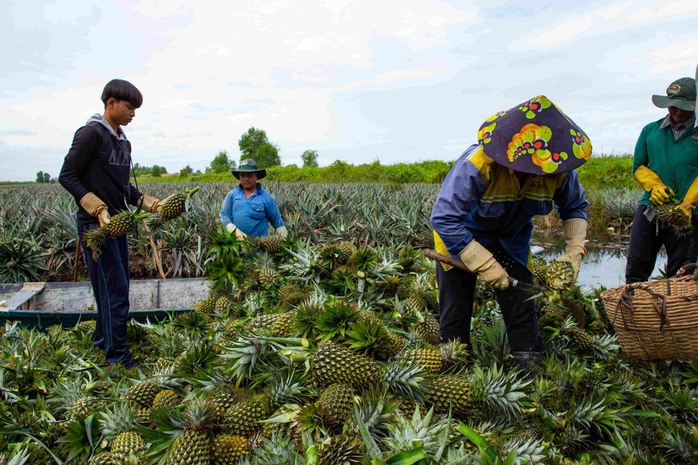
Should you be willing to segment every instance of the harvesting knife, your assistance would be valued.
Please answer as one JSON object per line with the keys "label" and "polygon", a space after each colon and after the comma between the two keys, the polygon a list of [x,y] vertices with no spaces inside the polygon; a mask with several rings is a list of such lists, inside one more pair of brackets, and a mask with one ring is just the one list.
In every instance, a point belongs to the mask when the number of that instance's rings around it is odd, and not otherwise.
{"label": "harvesting knife", "polygon": [[[538,285],[522,282],[512,277],[508,277],[509,283],[511,287],[519,289],[532,295],[537,295],[557,298],[562,305],[569,310],[580,328],[584,328],[586,321],[586,316],[580,305],[572,299],[565,297],[560,293]],[[462,261],[454,259],[453,257],[440,254],[432,249],[423,249],[422,252],[425,257],[435,260],[462,270],[468,271],[465,265]]]}

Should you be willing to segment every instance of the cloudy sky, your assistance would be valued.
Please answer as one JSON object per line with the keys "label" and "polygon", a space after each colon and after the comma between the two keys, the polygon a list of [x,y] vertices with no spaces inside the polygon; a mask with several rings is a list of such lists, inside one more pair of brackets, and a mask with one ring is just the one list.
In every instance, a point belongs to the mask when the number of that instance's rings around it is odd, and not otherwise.
{"label": "cloudy sky", "polygon": [[480,123],[491,114],[543,93],[552,100],[589,134],[596,154],[630,153],[643,125],[666,114],[651,104],[651,94],[664,94],[669,83],[678,77],[693,76],[698,59],[698,1],[491,0],[487,2],[456,0],[235,0],[231,1],[125,0],[0,0],[0,36],[2,40],[0,84],[0,181],[34,180],[39,169],[57,176],[74,133],[92,114],[104,111],[99,97],[105,82],[116,77],[129,80],[144,93],[144,104],[125,131],[134,146],[133,161],[148,166],[159,164],[174,173],[186,165],[203,171],[221,149],[239,161],[238,139],[250,126],[265,130],[270,141],[279,147],[282,164],[301,164],[300,155],[307,149],[317,150],[321,166],[340,160],[355,164],[379,161],[384,164],[436,159],[453,161],[475,138]]}

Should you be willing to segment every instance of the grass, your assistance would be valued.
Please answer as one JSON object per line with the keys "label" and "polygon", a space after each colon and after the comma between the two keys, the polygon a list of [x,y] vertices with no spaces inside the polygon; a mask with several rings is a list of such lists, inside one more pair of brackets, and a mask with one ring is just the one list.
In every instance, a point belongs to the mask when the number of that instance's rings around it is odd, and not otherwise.
{"label": "grass", "polygon": [[[411,183],[440,184],[453,166],[453,162],[435,160],[384,165],[377,161],[367,164],[352,165],[338,160],[329,166],[321,167],[300,167],[293,165],[271,167],[267,169],[267,179],[272,181],[318,183],[365,183],[406,184]],[[638,186],[631,175],[632,155],[613,156],[609,155],[599,155],[592,158],[578,170],[581,182],[589,190],[604,188],[635,188]],[[170,174],[158,177],[144,176],[139,177],[139,182],[237,182],[230,172],[223,173],[210,173],[181,177],[177,174]]]}

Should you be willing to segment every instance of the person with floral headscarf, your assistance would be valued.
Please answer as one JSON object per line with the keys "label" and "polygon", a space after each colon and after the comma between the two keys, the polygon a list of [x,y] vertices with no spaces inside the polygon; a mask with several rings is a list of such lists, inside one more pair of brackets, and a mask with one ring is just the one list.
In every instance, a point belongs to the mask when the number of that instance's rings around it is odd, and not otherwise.
{"label": "person with floral headscarf", "polygon": [[494,114],[482,124],[478,133],[478,143],[465,150],[446,177],[435,202],[431,217],[436,251],[462,261],[468,271],[436,263],[439,292],[439,315],[441,340],[457,340],[470,345],[470,328],[477,276],[494,289],[503,315],[512,356],[519,367],[530,376],[542,359],[543,345],[537,321],[535,304],[524,291],[509,286],[512,278],[524,283],[533,283],[533,276],[527,267],[534,216],[550,214],[554,204],[560,215],[566,247],[565,252],[558,260],[569,262],[576,273],[586,252],[585,246],[588,200],[575,170],[589,159],[592,149],[590,140],[582,130],[545,96],[538,96],[505,111]]}
{"label": "person with floral headscarf", "polygon": [[[698,204],[698,141],[691,138],[695,122],[696,81],[688,76],[676,80],[669,85],[665,95],[652,95],[652,101],[656,107],[667,109],[668,114],[644,127],[636,143],[633,159],[633,176],[645,191],[633,219],[627,256],[625,276],[627,284],[648,280],[655,266],[657,254],[663,245],[667,253],[666,276],[674,276],[684,265],[695,262],[697,257],[695,244],[698,239],[696,212]],[[681,201],[679,208],[694,225],[692,234],[678,235],[668,223],[657,218],[657,208],[669,202],[673,197]]]}

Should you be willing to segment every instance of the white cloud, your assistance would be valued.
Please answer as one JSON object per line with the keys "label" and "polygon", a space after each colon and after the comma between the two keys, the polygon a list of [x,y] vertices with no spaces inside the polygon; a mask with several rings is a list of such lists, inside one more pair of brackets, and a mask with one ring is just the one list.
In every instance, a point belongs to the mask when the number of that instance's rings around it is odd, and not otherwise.
{"label": "white cloud", "polygon": [[[338,0],[237,0],[233,2],[160,0],[10,1],[9,14],[0,18],[5,70],[0,78],[0,179],[33,179],[37,169],[50,170],[61,162],[75,130],[102,107],[99,97],[104,84],[113,77],[129,79],[144,93],[144,104],[126,131],[134,146],[134,159],[145,166],[156,163],[176,172],[186,164],[202,170],[221,148],[236,158],[238,138],[251,126],[262,128],[280,149],[283,163],[293,162],[306,149],[318,149],[320,161],[342,159],[352,163],[405,161],[435,158],[454,159],[473,138],[482,118],[540,93],[550,96],[588,132],[597,147],[632,147],[637,133],[649,118],[658,117],[648,97],[662,91],[675,77],[692,74],[697,54],[698,2],[646,0],[593,4],[583,0],[518,2],[503,0],[488,2],[441,0],[404,1]],[[24,151],[28,164],[9,163]],[[609,110],[619,117],[610,121],[597,117]],[[52,160],[53,166],[37,166]]]}
{"label": "white cloud", "polygon": [[549,29],[547,28],[543,31],[525,40],[524,42],[526,45],[548,47],[563,44],[573,39],[592,28],[595,24],[593,18],[589,16],[578,16],[564,21]]}

